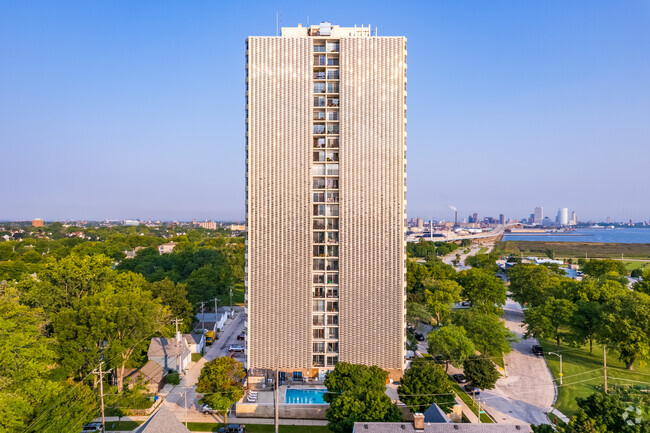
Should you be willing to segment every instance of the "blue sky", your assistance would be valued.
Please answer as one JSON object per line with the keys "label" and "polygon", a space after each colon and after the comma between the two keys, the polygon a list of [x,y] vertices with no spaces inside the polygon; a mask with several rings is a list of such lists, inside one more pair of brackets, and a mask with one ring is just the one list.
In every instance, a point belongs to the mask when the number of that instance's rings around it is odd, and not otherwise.
{"label": "blue sky", "polygon": [[247,35],[275,35],[277,11],[286,27],[328,20],[339,25],[370,24],[382,35],[405,35],[408,39],[408,216],[452,218],[448,205],[458,206],[461,217],[476,211],[483,215],[527,216],[539,204],[553,218],[559,206],[577,211],[579,218],[650,219],[650,1],[494,1],[344,2],[130,1],[0,1],[0,219],[63,218],[242,219],[244,211],[244,42]]}

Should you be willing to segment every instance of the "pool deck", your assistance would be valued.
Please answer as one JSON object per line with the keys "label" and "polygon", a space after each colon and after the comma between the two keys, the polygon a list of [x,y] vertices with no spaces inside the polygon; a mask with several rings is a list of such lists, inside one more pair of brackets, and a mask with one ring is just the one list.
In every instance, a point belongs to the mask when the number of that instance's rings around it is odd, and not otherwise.
{"label": "pool deck", "polygon": [[[310,390],[321,389],[325,389],[324,386],[320,385],[292,384],[294,385],[284,385],[280,386],[279,393],[279,403],[281,404],[286,403],[285,396],[286,398],[286,390],[290,388],[291,389]],[[273,390],[260,390],[257,394],[257,399],[255,403],[247,401],[248,391],[241,404],[263,404],[267,403],[272,404],[274,401]]]}

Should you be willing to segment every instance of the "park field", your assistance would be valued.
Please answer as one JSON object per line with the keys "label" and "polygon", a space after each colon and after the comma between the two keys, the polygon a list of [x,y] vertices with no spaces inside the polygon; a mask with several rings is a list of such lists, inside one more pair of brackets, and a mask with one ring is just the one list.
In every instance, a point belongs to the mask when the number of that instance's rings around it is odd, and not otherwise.
{"label": "park field", "polygon": [[650,259],[650,244],[632,243],[605,243],[571,242],[529,241],[502,241],[497,243],[495,249],[502,250],[506,254],[529,256],[537,256],[546,257],[548,252],[552,251],[555,258],[617,258],[615,259],[627,258]]}
{"label": "park field", "polygon": [[[602,392],[604,380],[603,367],[603,350],[601,345],[594,343],[593,354],[589,354],[589,345],[581,347],[571,347],[561,343],[559,351],[562,355],[564,381],[563,385],[559,386],[559,357],[547,352],[558,352],[555,342],[541,339],[540,343],[543,347],[546,354],[546,359],[552,374],[556,380],[558,394],[555,406],[559,411],[570,417],[574,415],[578,409],[576,397],[584,398],[595,392]],[[650,369],[647,365],[643,366],[637,361],[634,365],[634,371],[626,370],[624,364],[618,358],[618,353],[613,350],[607,350],[607,368],[608,386],[625,385],[635,385],[650,388]]]}

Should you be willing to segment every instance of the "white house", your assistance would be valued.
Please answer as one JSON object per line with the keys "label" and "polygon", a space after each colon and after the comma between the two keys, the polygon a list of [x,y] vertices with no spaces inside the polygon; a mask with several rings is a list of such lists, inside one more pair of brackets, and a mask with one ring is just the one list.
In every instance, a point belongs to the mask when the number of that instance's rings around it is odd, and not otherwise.
{"label": "white house", "polygon": [[167,370],[172,370],[180,372],[186,368],[191,360],[191,351],[186,339],[183,338],[179,332],[175,339],[163,338],[152,338],[150,344],[147,355],[149,360],[155,362]]}
{"label": "white house", "polygon": [[191,352],[194,353],[202,353],[205,346],[205,336],[202,334],[183,334],[183,339],[185,339]]}

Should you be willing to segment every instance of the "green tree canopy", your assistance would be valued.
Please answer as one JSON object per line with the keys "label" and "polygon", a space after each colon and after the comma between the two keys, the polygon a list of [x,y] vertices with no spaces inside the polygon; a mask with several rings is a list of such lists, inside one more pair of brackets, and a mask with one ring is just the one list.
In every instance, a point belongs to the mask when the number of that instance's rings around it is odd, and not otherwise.
{"label": "green tree canopy", "polygon": [[636,360],[645,363],[650,357],[650,296],[643,293],[633,292],[628,292],[614,299],[603,306],[602,335],[603,341],[618,351],[620,360],[624,362],[628,369],[632,369]]}
{"label": "green tree canopy", "polygon": [[556,295],[560,290],[563,278],[555,273],[547,267],[530,264],[522,264],[511,267],[507,272],[508,278],[510,282],[509,290],[513,299],[521,304],[531,307],[542,305],[548,297]]}
{"label": "green tree canopy", "polygon": [[593,259],[586,262],[581,268],[582,271],[592,277],[600,277],[608,274],[612,272],[616,275],[623,276],[627,275],[628,273],[623,262],[621,261],[609,259],[595,260]]}
{"label": "green tree canopy", "polygon": [[612,432],[621,433],[645,433],[650,432],[650,422],[643,420],[634,421],[635,415],[629,418],[630,413],[628,409],[629,405],[621,401],[618,396],[604,393],[595,393],[586,398],[577,398],[578,406],[578,412],[570,421],[565,430],[568,432],[583,432],[608,433]]}
{"label": "green tree canopy", "polygon": [[469,356],[475,352],[475,347],[472,341],[468,337],[464,328],[460,326],[452,325],[448,325],[433,331],[428,335],[428,353],[434,356],[438,355],[442,356],[445,360],[447,367],[449,363],[457,367],[461,365]]}
{"label": "green tree canopy", "polygon": [[200,403],[209,405],[212,409],[223,412],[226,412],[230,406],[239,400],[244,395],[243,384],[243,380],[246,375],[244,371],[242,363],[230,357],[220,357],[206,363],[201,371],[197,384],[196,391],[203,395],[199,401]]}
{"label": "green tree canopy", "polygon": [[462,296],[468,300],[472,306],[485,313],[492,313],[501,314],[506,301],[506,288],[502,280],[494,275],[494,273],[485,269],[471,269],[462,271],[458,275],[457,280],[463,288]]}
{"label": "green tree canopy", "polygon": [[463,288],[456,282],[452,280],[444,280],[436,281],[430,278],[423,282],[425,290],[425,300],[427,309],[436,319],[437,325],[442,325],[449,316],[452,307],[454,303],[460,301]]}
{"label": "green tree canopy", "polygon": [[510,344],[517,341],[515,334],[508,329],[498,316],[491,314],[485,314],[479,311],[473,309],[456,311],[452,322],[461,325],[467,330],[467,337],[472,341],[474,345],[482,354],[490,356],[498,356],[509,353],[512,350]]}
{"label": "green tree canopy", "polygon": [[524,323],[527,329],[524,335],[526,339],[531,336],[555,339],[558,349],[561,341],[567,337],[567,331],[577,307],[570,300],[549,297],[543,305],[532,307],[526,310],[524,314]]}
{"label": "green tree canopy", "polygon": [[480,389],[493,389],[500,375],[497,370],[496,365],[491,360],[484,357],[481,357],[473,355],[463,362],[464,373],[467,378],[472,384]]}
{"label": "green tree canopy", "polygon": [[401,401],[413,412],[424,412],[431,404],[435,403],[448,413],[455,403],[452,392],[452,388],[447,373],[435,362],[422,360],[412,361],[410,368],[407,369],[401,380],[397,391]]}
{"label": "green tree canopy", "polygon": [[328,429],[335,433],[351,433],[355,422],[400,422],[404,420],[401,412],[397,406],[391,402],[390,398],[383,391],[369,390],[358,394],[351,391],[345,391],[337,398],[332,402],[326,412],[328,423]]}
{"label": "green tree canopy", "polygon": [[376,366],[367,366],[359,364],[352,364],[344,362],[339,362],[334,369],[326,374],[324,384],[329,392],[324,394],[324,399],[327,403],[331,403],[340,395],[344,392],[348,391],[354,394],[360,394],[364,391],[384,391],[388,375],[386,371]]}

